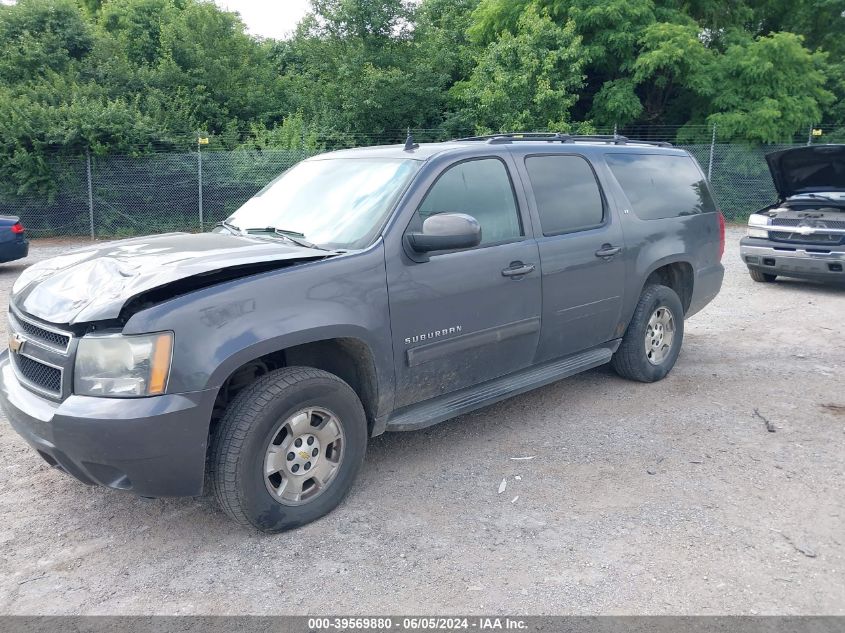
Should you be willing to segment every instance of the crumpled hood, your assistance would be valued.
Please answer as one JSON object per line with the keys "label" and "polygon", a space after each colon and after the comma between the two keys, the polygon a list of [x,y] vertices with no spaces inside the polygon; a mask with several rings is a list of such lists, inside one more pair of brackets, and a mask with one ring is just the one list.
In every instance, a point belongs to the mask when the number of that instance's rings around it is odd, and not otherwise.
{"label": "crumpled hood", "polygon": [[13,285],[11,301],[20,310],[53,323],[68,324],[116,318],[127,301],[142,293],[175,281],[224,269],[260,263],[320,259],[327,255],[326,251],[304,248],[278,240],[218,233],[188,234],[184,232],[117,241],[89,247],[37,263],[24,271]]}
{"label": "crumpled hood", "polygon": [[770,153],[765,156],[777,191],[782,199],[802,193],[825,191],[845,191],[845,145],[813,145]]}

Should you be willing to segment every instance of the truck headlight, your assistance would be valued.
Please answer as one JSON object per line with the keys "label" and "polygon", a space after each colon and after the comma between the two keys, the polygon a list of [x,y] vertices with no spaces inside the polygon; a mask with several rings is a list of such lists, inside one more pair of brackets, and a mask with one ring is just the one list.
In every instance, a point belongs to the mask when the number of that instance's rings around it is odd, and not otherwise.
{"label": "truck headlight", "polygon": [[768,216],[760,214],[753,214],[749,216],[747,234],[749,237],[764,238],[768,238],[769,234],[768,230],[761,228],[755,228],[758,227],[769,227],[771,220]]}
{"label": "truck headlight", "polygon": [[173,334],[169,332],[147,335],[91,335],[81,338],[77,350],[74,374],[74,393],[81,395],[126,398],[150,396],[164,393],[169,374],[173,344]]}

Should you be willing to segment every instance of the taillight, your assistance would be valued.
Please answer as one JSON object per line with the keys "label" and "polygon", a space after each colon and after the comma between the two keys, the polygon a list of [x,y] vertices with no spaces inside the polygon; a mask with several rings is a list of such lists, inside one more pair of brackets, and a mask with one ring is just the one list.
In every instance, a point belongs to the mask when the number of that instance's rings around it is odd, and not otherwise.
{"label": "taillight", "polygon": [[12,233],[16,234],[20,234],[24,233],[25,229],[23,225],[19,222],[18,222],[13,225],[12,225],[11,229]]}
{"label": "taillight", "polygon": [[720,212],[717,213],[719,225],[719,236],[720,240],[719,247],[719,260],[721,260],[723,256],[725,250],[726,236],[726,228],[725,219],[722,213]]}

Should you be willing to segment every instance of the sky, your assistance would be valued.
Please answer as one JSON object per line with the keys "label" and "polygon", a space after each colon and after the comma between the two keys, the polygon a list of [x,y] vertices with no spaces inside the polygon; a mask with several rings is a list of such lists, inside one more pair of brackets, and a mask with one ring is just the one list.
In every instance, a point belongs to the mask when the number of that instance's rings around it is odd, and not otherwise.
{"label": "sky", "polygon": [[251,34],[270,38],[281,39],[291,34],[298,23],[310,7],[309,0],[214,0],[217,5],[226,10],[238,12]]}

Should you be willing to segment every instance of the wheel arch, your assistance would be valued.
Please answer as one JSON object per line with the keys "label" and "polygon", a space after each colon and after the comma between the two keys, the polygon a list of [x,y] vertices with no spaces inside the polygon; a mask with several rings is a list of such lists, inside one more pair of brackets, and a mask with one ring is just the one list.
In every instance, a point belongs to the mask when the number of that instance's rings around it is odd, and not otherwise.
{"label": "wheel arch", "polygon": [[653,283],[664,285],[672,289],[679,296],[685,315],[688,311],[692,301],[695,282],[694,268],[690,262],[682,257],[674,256],[655,262],[648,270],[640,286],[639,297],[647,286]]}
{"label": "wheel arch", "polygon": [[380,385],[376,359],[373,349],[364,339],[353,332],[344,332],[344,336],[319,337],[308,340],[295,340],[279,341],[275,344],[254,345],[231,356],[212,373],[209,383],[217,386],[218,393],[212,425],[216,424],[228,404],[239,391],[267,372],[284,367],[303,366],[326,371],[339,377],[352,387],[361,401],[366,415],[370,432],[383,407],[379,400],[386,395]]}

